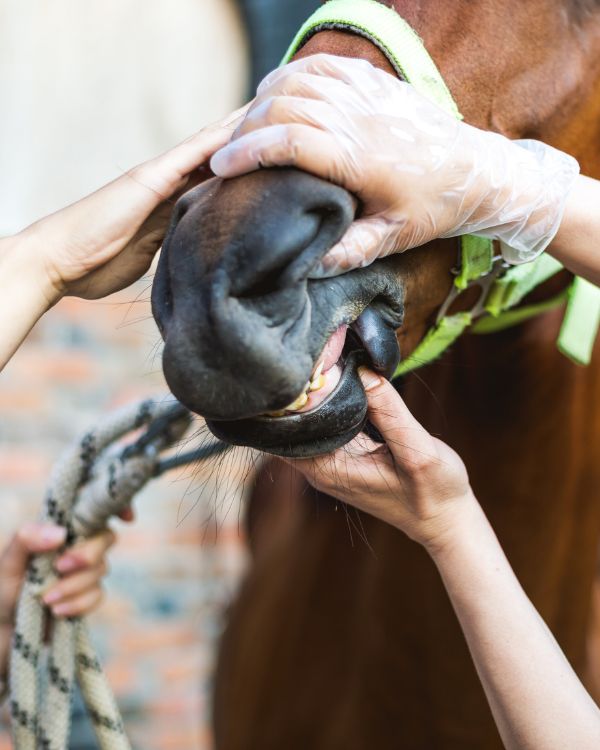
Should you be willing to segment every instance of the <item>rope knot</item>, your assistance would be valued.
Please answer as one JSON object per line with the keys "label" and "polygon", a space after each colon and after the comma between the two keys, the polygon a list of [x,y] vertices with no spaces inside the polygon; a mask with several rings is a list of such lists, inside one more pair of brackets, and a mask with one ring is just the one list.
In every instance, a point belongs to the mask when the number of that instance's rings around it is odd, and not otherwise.
{"label": "rope knot", "polygon": [[[79,618],[53,619],[40,598],[54,579],[53,562],[56,554],[41,554],[31,560],[17,608],[10,667],[11,710],[15,750],[65,750],[68,746],[71,696],[76,678],[102,750],[130,750],[119,712],[91,643],[85,623]],[[110,415],[66,452],[53,471],[42,518],[67,527],[67,547],[81,537],[93,535],[105,527],[109,518],[125,510],[134,496],[149,480],[174,466],[195,461],[224,448],[222,443],[175,458],[161,459],[161,453],[179,442],[192,423],[192,415],[170,396],[161,402],[150,400],[120,410]],[[125,449],[116,445],[126,434],[145,426],[145,430]],[[51,627],[48,649],[44,649],[44,636],[49,623]]]}

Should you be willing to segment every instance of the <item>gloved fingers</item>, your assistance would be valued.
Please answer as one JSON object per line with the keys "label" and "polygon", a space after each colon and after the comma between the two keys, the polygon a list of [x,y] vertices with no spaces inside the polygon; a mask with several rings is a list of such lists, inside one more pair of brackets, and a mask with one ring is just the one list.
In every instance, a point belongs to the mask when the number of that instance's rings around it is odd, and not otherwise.
{"label": "gloved fingers", "polygon": [[335,138],[331,133],[322,131],[314,127],[300,124],[276,125],[251,132],[232,142],[215,154],[211,160],[211,167],[214,173],[220,177],[229,178],[264,167],[279,166],[293,166],[340,185],[351,192],[360,193],[361,171],[353,161],[342,138]]}
{"label": "gloved fingers", "polygon": [[325,99],[335,102],[344,101],[349,97],[353,97],[353,101],[358,101],[358,93],[355,88],[337,79],[329,78],[304,72],[296,72],[281,76],[267,86],[261,86],[254,102],[261,102],[271,97],[290,96],[320,100]]}
{"label": "gloved fingers", "polygon": [[383,216],[375,215],[370,217],[360,218],[352,223],[342,238],[328,252],[310,272],[310,278],[320,278],[336,276],[347,272],[353,269],[367,266],[376,260],[398,250],[396,238],[396,227]]}
{"label": "gloved fingers", "polygon": [[282,78],[298,73],[307,73],[339,80],[352,87],[356,86],[357,76],[374,75],[379,71],[372,64],[365,60],[353,58],[347,58],[321,53],[296,60],[269,73],[263,80],[257,90],[257,94],[261,95],[265,89],[271,86]]}
{"label": "gloved fingers", "polygon": [[236,140],[249,133],[260,129],[276,125],[302,124],[325,130],[324,122],[329,125],[338,115],[329,103],[322,101],[314,100],[292,96],[278,96],[267,98],[257,103],[256,107],[251,110],[238,128],[235,135]]}

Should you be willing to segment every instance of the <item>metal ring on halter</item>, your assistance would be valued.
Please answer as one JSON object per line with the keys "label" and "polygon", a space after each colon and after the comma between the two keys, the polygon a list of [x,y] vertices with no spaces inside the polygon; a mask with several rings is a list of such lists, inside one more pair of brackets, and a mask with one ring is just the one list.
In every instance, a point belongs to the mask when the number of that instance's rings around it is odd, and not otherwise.
{"label": "metal ring on halter", "polygon": [[473,307],[468,311],[474,321],[485,313],[485,305],[490,291],[493,285],[501,274],[510,266],[503,260],[502,256],[495,256],[492,261],[492,269],[486,274],[469,282],[464,289],[460,289],[453,284],[451,289],[446,299],[440,308],[437,315],[436,321],[436,325],[440,323],[442,319],[446,317],[450,308],[457,298],[466,291],[476,286],[481,287],[481,293]]}

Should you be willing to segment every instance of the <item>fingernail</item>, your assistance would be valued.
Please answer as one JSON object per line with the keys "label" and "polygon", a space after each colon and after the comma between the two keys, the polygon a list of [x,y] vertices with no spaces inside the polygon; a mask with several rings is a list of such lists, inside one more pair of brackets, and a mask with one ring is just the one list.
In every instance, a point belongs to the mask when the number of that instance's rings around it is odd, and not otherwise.
{"label": "fingernail", "polygon": [[62,544],[66,539],[66,529],[63,527],[48,524],[40,527],[40,538],[44,543],[53,544]]}
{"label": "fingernail", "polygon": [[345,273],[348,269],[340,268],[338,264],[334,263],[328,263],[324,261],[320,261],[309,270],[308,277],[311,279],[320,279],[336,277]]}
{"label": "fingernail", "polygon": [[62,597],[62,592],[57,589],[48,592],[43,596],[43,600],[45,604],[49,605],[60,600]]}
{"label": "fingernail", "polygon": [[59,604],[53,607],[52,608],[52,613],[58,617],[62,616],[69,615],[71,611],[70,605],[62,603],[64,604]]}
{"label": "fingernail", "polygon": [[61,573],[70,572],[82,566],[81,561],[77,558],[73,557],[69,555],[67,555],[58,559],[55,565],[56,570]]}
{"label": "fingernail", "polygon": [[220,176],[220,172],[222,172],[226,170],[228,155],[229,157],[229,151],[227,145],[214,153],[210,160],[209,164],[212,171],[215,175]]}
{"label": "fingernail", "polygon": [[371,370],[366,367],[362,366],[358,370],[359,375],[365,391],[367,392],[376,388],[381,385],[382,381],[381,377],[377,375]]}

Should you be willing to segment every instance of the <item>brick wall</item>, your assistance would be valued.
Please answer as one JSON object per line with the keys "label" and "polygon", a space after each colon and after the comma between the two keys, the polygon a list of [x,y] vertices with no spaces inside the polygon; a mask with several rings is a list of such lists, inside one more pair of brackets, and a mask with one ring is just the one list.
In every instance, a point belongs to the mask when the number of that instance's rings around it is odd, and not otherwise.
{"label": "brick wall", "polygon": [[[137,518],[133,524],[114,523],[120,538],[110,557],[111,570],[106,582],[106,601],[93,619],[93,632],[117,696],[134,746],[146,750],[204,750],[211,747],[209,726],[210,688],[215,642],[220,630],[223,609],[234,591],[246,558],[239,526],[241,488],[248,461],[248,454],[233,455],[215,471],[215,464],[179,470],[154,482],[141,493],[135,504]],[[64,300],[46,316],[7,367],[0,380],[0,500],[4,520],[0,533],[2,544],[18,524],[34,516],[39,508],[50,468],[65,446],[109,409],[129,401],[166,391],[160,368],[159,336],[149,314],[148,279],[137,286],[101,302]],[[76,719],[72,750],[94,748],[84,723]],[[11,747],[5,729],[0,729],[0,750]]]}

